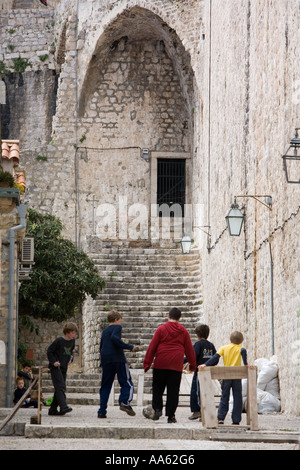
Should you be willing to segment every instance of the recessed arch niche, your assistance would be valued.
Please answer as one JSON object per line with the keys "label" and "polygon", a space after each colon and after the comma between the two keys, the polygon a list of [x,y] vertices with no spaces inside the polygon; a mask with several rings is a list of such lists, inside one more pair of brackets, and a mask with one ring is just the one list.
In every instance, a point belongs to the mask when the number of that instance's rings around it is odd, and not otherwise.
{"label": "recessed arch niche", "polygon": [[[153,200],[151,162],[141,158],[142,149],[147,148],[151,153],[166,152],[176,155],[192,154],[194,134],[194,77],[189,54],[183,46],[176,32],[157,15],[146,9],[135,7],[120,14],[106,29],[99,39],[87,69],[80,93],[78,114],[79,128],[78,137],[85,136],[80,145],[80,175],[85,178],[84,185],[88,200],[93,195],[97,205],[112,204],[118,209],[120,198],[126,199],[127,205],[140,204],[149,207],[149,222],[150,220],[150,205]],[[101,221],[95,222],[94,231],[98,235],[98,227],[104,226]],[[148,238],[149,232],[144,230],[140,238]],[[117,220],[116,227],[116,239],[119,235]]]}

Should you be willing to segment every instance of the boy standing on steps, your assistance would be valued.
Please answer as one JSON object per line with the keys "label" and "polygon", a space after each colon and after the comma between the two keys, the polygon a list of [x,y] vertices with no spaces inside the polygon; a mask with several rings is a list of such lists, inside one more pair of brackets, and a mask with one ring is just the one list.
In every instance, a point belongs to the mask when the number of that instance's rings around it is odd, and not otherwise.
{"label": "boy standing on steps", "polygon": [[[68,366],[70,362],[72,362],[73,358],[72,354],[75,346],[75,337],[77,333],[77,326],[71,322],[66,324],[63,330],[63,336],[56,339],[47,349],[47,355],[49,362],[49,366],[52,380],[55,391],[52,403],[48,413],[50,415],[63,415],[72,411],[72,409],[67,405],[66,398],[66,379]],[[58,406],[60,407],[60,411],[57,410]]]}
{"label": "boy standing on steps", "polygon": [[118,311],[112,310],[107,317],[109,325],[102,333],[100,345],[100,352],[102,371],[102,377],[100,391],[100,407],[98,411],[98,418],[106,418],[108,400],[116,373],[121,389],[119,399],[120,410],[124,411],[131,416],[135,416],[135,412],[130,405],[133,397],[133,389],[134,389],[128,364],[125,357],[124,348],[135,352],[135,346],[123,342],[121,338],[122,330],[121,324],[122,316]]}

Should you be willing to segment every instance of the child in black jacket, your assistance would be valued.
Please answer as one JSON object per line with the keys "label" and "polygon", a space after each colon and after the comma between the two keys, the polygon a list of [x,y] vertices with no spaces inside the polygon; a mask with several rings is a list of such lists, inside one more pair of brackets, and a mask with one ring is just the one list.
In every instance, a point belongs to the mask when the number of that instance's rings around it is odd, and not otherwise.
{"label": "child in black jacket", "polygon": [[[73,323],[67,323],[64,328],[63,331],[64,336],[58,338],[48,347],[47,354],[52,381],[55,391],[52,403],[48,413],[50,415],[63,415],[73,410],[68,406],[66,400],[66,383],[67,369],[70,362],[72,362],[73,358],[72,354],[75,346],[75,337],[77,333],[77,326]],[[58,406],[60,407],[60,411],[57,410]]]}
{"label": "child in black jacket", "polygon": [[[214,344],[207,340],[210,330],[207,325],[202,324],[195,327],[195,332],[199,340],[194,344],[194,348],[196,356],[197,366],[203,364],[215,354],[216,350]],[[189,418],[190,420],[201,419],[201,413],[200,392],[198,376],[198,366],[194,373],[191,387],[190,398],[190,407],[192,414]]]}

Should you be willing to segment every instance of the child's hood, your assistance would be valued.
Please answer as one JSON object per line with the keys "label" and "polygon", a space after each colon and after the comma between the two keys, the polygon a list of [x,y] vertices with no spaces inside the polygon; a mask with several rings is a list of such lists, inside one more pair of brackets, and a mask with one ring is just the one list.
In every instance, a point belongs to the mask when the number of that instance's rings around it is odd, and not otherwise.
{"label": "child's hood", "polygon": [[163,330],[165,337],[172,338],[172,339],[180,337],[185,333],[185,328],[178,322],[173,322],[169,321],[165,323]]}

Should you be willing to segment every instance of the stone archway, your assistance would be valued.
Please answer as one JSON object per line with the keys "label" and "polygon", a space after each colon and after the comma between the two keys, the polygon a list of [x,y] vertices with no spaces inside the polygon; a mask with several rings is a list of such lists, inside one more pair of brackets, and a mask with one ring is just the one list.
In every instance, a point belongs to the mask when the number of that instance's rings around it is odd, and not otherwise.
{"label": "stone archway", "polygon": [[[163,20],[150,11],[139,7],[135,7],[120,14],[107,28],[98,41],[86,73],[79,99],[79,124],[78,128],[79,146],[79,175],[80,201],[83,232],[100,236],[102,240],[106,238],[110,240],[128,239],[129,235],[120,224],[120,212],[126,210],[127,226],[135,219],[136,214],[134,210],[129,214],[127,209],[135,205],[146,207],[148,224],[150,221],[150,205],[153,201],[151,159],[142,158],[143,148],[150,152],[167,153],[175,158],[181,155],[192,155],[193,139],[194,78],[189,56],[177,35]],[[150,231],[144,228],[137,233],[137,238],[148,239]],[[191,182],[191,164],[187,180]],[[113,219],[111,225],[107,222],[109,218]],[[111,205],[111,215],[107,206]],[[108,237],[103,231],[104,226]]]}

